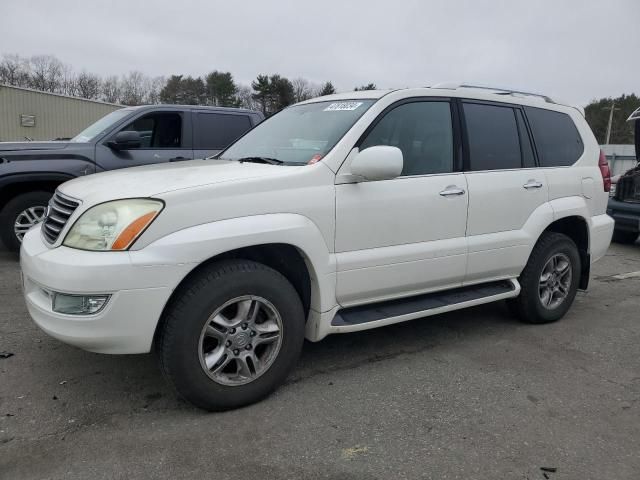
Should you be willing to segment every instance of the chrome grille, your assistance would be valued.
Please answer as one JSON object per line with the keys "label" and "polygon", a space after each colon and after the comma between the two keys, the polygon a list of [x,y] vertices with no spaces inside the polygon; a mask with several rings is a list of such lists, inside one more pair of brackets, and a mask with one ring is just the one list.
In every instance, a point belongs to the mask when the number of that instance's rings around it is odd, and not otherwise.
{"label": "chrome grille", "polygon": [[49,202],[49,206],[47,210],[47,214],[43,224],[42,233],[47,242],[51,244],[55,243],[70,217],[79,205],[79,202],[56,191],[54,195]]}

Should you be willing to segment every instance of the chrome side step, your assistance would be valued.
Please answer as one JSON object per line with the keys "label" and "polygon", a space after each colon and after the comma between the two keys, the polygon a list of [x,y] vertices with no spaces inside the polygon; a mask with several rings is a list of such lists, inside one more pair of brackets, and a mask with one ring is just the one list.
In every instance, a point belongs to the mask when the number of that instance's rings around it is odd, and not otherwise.
{"label": "chrome side step", "polygon": [[335,333],[360,330],[391,324],[446,312],[518,296],[520,292],[520,284],[514,279],[461,287],[453,289],[405,298],[346,308],[337,312],[331,322],[331,331]]}

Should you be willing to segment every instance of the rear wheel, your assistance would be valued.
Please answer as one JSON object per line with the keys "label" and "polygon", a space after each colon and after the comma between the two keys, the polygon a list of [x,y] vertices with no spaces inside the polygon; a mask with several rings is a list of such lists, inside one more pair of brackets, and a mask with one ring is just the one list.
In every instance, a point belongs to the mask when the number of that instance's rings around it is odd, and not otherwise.
{"label": "rear wheel", "polygon": [[35,225],[43,221],[46,214],[46,210],[52,193],[44,191],[36,191],[22,194],[13,198],[5,205],[0,216],[2,220],[0,223],[0,236],[5,247],[12,251],[18,251],[25,233]]}
{"label": "rear wheel", "polygon": [[198,272],[182,286],[169,306],[161,325],[157,345],[161,367],[165,376],[181,396],[198,407],[209,410],[221,410],[243,406],[260,400],[282,383],[295,364],[301,350],[304,338],[304,316],[302,304],[293,286],[278,272],[264,265],[252,261],[235,260],[216,263]]}
{"label": "rear wheel", "polygon": [[614,230],[613,237],[613,241],[617,243],[628,244],[634,244],[638,237],[638,232],[632,232],[620,230]]}
{"label": "rear wheel", "polygon": [[509,301],[510,310],[522,320],[529,323],[546,323],[558,320],[564,316],[573,302],[576,294],[581,272],[581,265],[579,252],[575,244],[569,237],[558,233],[549,232],[542,235],[532,252],[528,262],[519,279],[522,291],[518,297]]}

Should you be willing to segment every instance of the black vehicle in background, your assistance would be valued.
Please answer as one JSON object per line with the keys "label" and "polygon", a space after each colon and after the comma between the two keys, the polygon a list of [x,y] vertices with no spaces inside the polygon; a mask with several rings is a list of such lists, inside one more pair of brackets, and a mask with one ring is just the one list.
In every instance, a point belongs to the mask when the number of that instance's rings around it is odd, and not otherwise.
{"label": "black vehicle in background", "polygon": [[[615,219],[615,227],[613,240],[620,243],[635,243],[640,233],[640,162],[634,168],[628,171],[623,175],[619,179],[616,187],[615,196],[609,200],[607,213]],[[636,159],[640,160],[640,107],[631,114],[628,120],[634,122],[635,144]]]}
{"label": "black vehicle in background", "polygon": [[211,107],[166,105],[152,105],[124,108],[108,114],[68,141],[34,142],[0,142],[0,239],[9,250],[18,250],[24,233],[44,218],[49,199],[58,185],[73,178],[98,172],[122,168],[156,163],[189,160],[215,155],[262,120],[264,116],[258,112],[242,109]]}

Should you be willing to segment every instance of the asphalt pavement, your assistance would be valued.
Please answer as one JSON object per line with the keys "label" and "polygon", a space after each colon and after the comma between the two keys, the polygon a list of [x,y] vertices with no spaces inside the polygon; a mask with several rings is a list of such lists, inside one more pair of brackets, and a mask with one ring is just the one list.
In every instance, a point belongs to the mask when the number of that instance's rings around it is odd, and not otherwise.
{"label": "asphalt pavement", "polygon": [[15,256],[0,249],[0,353],[0,404],[0,479],[294,479],[614,479],[640,479],[640,276],[617,276],[640,271],[640,246],[613,245],[604,259],[594,266],[590,291],[579,295],[568,315],[558,323],[540,326],[524,325],[513,319],[501,302],[361,333],[332,336],[317,344],[306,343],[300,364],[284,386],[260,404],[224,413],[205,413],[177,399],[165,384],[152,355],[111,356],[88,353],[52,339],[38,329],[29,318],[21,295],[19,265]]}

